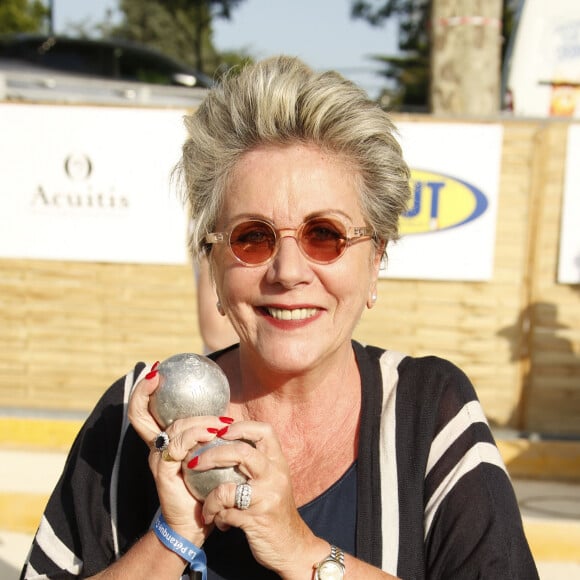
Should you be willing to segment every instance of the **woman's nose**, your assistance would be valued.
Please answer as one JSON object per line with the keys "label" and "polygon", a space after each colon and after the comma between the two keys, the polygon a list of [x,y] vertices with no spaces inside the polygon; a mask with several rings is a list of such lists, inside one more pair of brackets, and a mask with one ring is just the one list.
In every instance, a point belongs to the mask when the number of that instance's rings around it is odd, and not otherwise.
{"label": "woman's nose", "polygon": [[291,287],[297,284],[308,282],[313,274],[307,259],[302,253],[298,245],[298,241],[294,235],[288,234],[280,238],[278,250],[270,265],[268,275],[268,280],[273,283],[279,283],[286,287]]}

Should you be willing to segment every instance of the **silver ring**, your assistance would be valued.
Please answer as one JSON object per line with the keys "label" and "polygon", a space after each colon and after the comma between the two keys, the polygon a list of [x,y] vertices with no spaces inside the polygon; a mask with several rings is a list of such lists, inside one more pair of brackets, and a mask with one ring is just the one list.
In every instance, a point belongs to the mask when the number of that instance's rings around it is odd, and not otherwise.
{"label": "silver ring", "polygon": [[241,510],[247,510],[250,506],[252,494],[252,488],[250,484],[246,483],[241,483],[236,486],[235,499],[235,507]]}
{"label": "silver ring", "polygon": [[156,437],[153,441],[152,447],[154,451],[161,452],[165,451],[168,448],[170,439],[168,435],[165,431],[161,431]]}

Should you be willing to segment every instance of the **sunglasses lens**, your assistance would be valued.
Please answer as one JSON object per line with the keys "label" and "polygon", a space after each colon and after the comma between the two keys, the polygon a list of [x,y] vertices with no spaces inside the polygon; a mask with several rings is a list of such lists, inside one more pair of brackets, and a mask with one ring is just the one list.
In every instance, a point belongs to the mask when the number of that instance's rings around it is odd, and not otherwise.
{"label": "sunglasses lens", "polygon": [[255,220],[249,220],[236,226],[230,235],[230,246],[232,251],[237,258],[244,263],[252,265],[257,265],[265,262],[273,255],[276,244],[276,233],[269,224]]}
{"label": "sunglasses lens", "polygon": [[347,245],[346,232],[344,227],[340,222],[327,218],[315,218],[308,221],[303,225],[300,237],[300,243],[303,250],[312,260],[321,263],[329,263],[340,257],[345,250]]}

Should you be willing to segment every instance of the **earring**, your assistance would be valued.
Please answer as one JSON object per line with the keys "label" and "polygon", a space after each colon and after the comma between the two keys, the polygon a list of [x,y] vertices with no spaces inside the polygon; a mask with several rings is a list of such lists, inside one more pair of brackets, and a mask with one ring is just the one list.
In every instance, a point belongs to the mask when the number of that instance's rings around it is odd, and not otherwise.
{"label": "earring", "polygon": [[222,306],[220,301],[218,300],[216,303],[216,307],[220,315],[225,316],[225,312]]}
{"label": "earring", "polygon": [[375,292],[373,292],[371,296],[367,302],[367,308],[370,309],[374,306],[377,300],[377,293]]}

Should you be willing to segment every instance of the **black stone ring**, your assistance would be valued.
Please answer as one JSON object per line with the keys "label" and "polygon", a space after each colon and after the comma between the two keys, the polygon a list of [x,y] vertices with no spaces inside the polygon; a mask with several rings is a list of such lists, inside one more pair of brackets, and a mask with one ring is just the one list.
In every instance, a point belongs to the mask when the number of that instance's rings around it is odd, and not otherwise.
{"label": "black stone ring", "polygon": [[156,437],[153,442],[152,446],[154,451],[161,452],[167,450],[170,441],[169,437],[165,431],[161,431]]}

